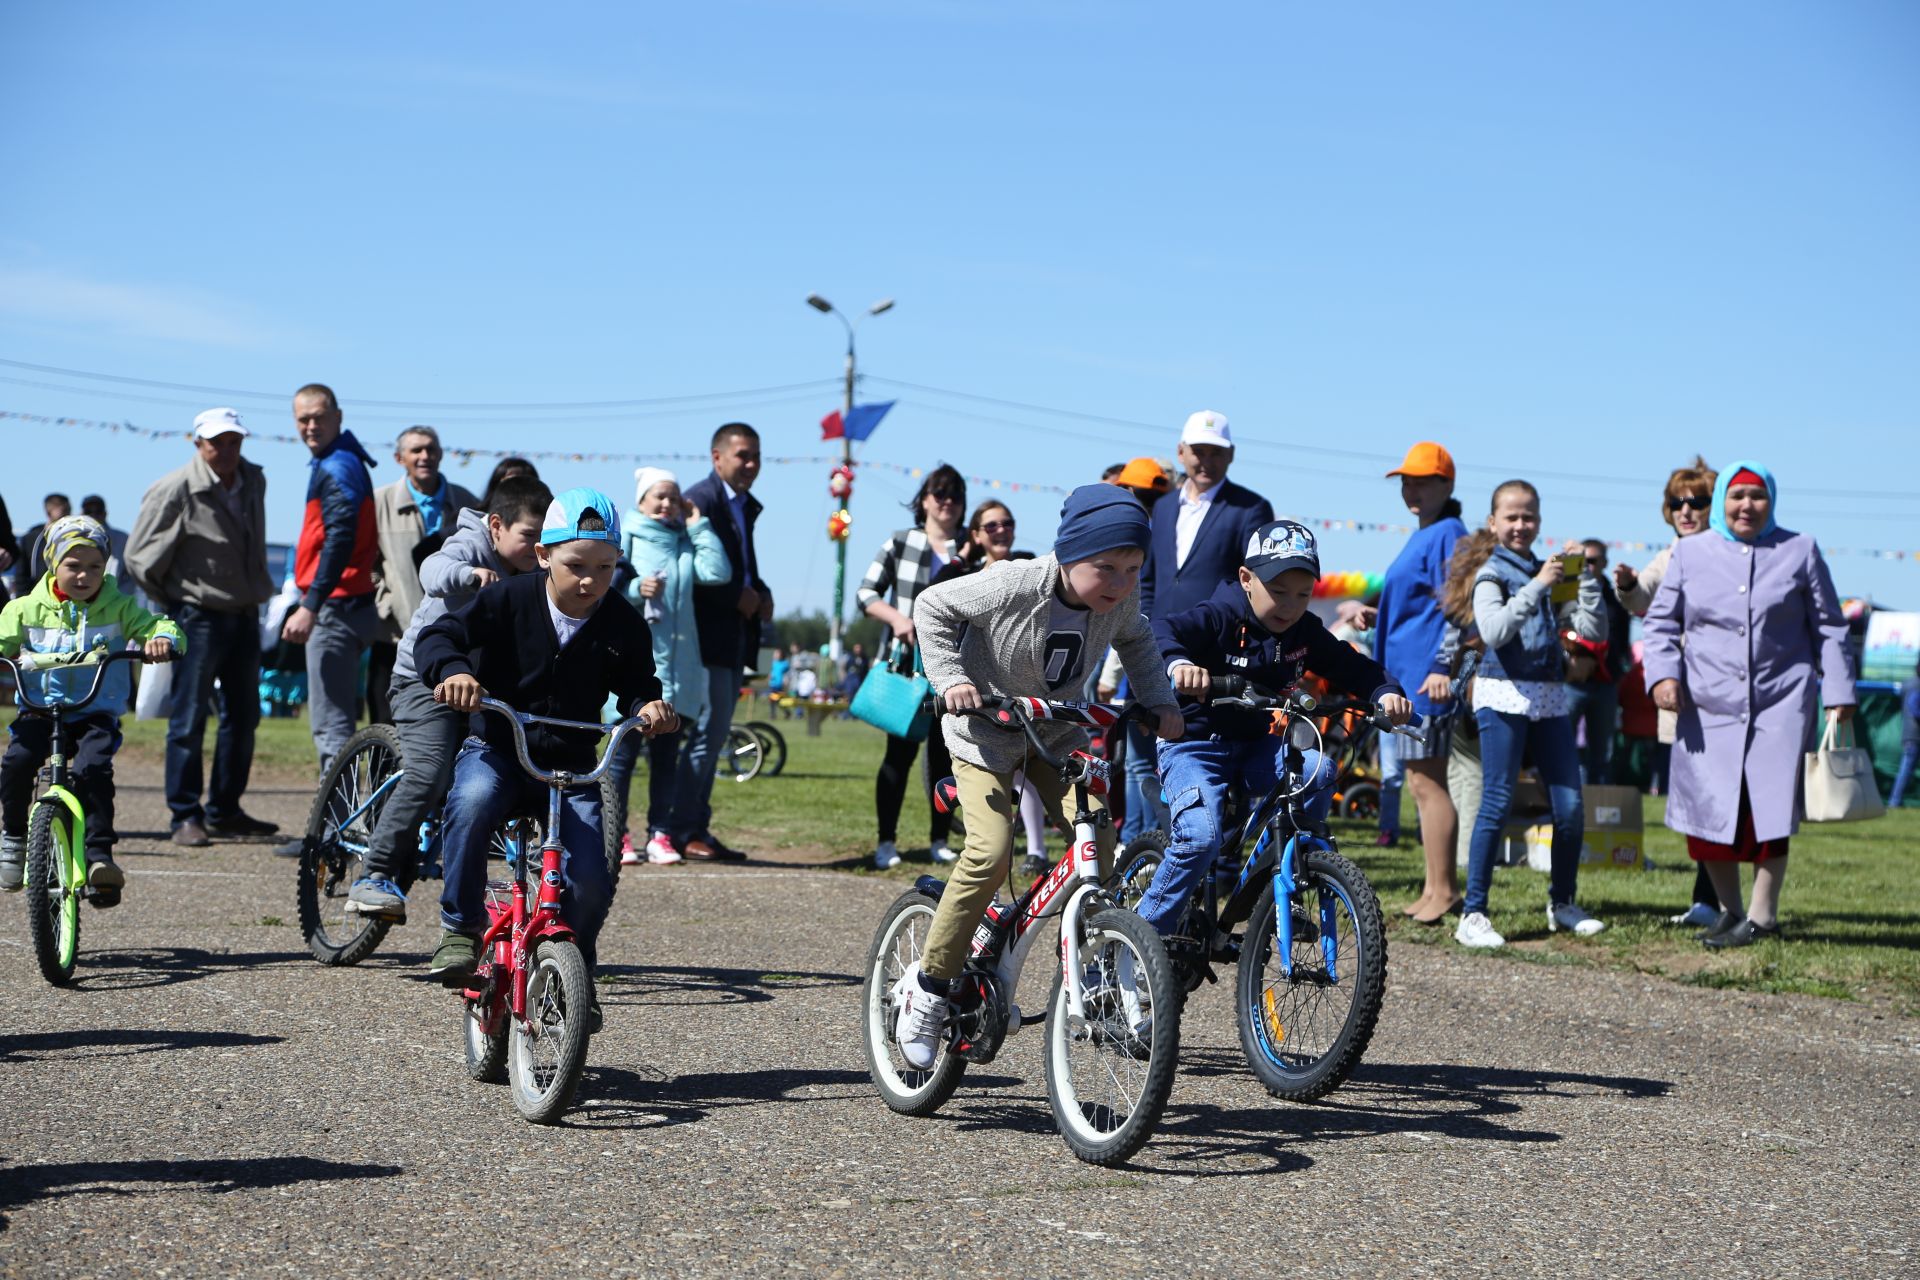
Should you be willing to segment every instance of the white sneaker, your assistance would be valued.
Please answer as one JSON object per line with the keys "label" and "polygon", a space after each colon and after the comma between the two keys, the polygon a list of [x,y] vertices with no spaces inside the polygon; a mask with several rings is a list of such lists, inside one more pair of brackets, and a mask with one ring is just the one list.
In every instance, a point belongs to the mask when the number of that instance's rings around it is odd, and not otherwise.
{"label": "white sneaker", "polygon": [[645,848],[646,862],[655,865],[671,865],[680,863],[684,860],[682,855],[663,832],[656,832],[650,838]]}
{"label": "white sneaker", "polygon": [[1547,915],[1550,932],[1565,929],[1580,937],[1590,937],[1604,930],[1605,924],[1575,904],[1556,905],[1549,905]]}
{"label": "white sneaker", "polygon": [[1499,948],[1504,946],[1506,941],[1492,926],[1487,916],[1479,911],[1464,915],[1456,930],[1455,939],[1459,944],[1471,948]]}
{"label": "white sneaker", "polygon": [[894,841],[885,841],[878,845],[873,856],[874,867],[878,870],[886,870],[897,866],[901,860],[898,850]]}
{"label": "white sneaker", "polygon": [[956,862],[959,856],[956,852],[952,851],[945,842],[937,842],[932,844],[930,852],[933,862],[941,864],[950,864]]}
{"label": "white sneaker", "polygon": [[622,838],[620,863],[623,867],[638,865],[642,863],[644,859],[640,851],[635,848],[630,833],[625,833]]}
{"label": "white sneaker", "polygon": [[921,966],[916,962],[910,966],[893,988],[893,996],[899,1012],[896,1027],[896,1037],[903,1057],[916,1071],[930,1068],[938,1055],[948,1006],[947,998],[926,991],[920,984]]}

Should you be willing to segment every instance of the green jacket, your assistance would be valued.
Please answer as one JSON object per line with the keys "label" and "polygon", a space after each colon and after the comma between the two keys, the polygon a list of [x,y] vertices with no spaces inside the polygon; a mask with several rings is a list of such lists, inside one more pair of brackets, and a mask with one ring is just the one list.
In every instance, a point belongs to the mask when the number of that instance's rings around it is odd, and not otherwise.
{"label": "green jacket", "polygon": [[[0,654],[16,658],[21,652],[66,653],[90,650],[102,646],[113,652],[160,635],[170,639],[177,653],[185,653],[185,637],[171,620],[150,612],[120,590],[113,575],[105,576],[93,601],[60,600],[54,595],[52,571],[47,572],[31,592],[8,603],[0,613]],[[90,668],[22,673],[22,682],[35,698],[46,701],[83,697],[95,674]],[[128,666],[117,664],[104,675],[100,693],[84,713],[120,716],[127,710],[132,677]]]}

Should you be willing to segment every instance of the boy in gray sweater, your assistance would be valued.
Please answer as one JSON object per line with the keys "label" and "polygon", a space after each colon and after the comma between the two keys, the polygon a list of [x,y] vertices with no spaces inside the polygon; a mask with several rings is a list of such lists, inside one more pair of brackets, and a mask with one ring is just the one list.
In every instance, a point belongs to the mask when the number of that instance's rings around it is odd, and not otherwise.
{"label": "boy in gray sweater", "polygon": [[[977,709],[986,695],[1073,699],[1110,644],[1120,653],[1139,703],[1154,712],[1159,737],[1178,740],[1184,726],[1150,629],[1140,612],[1138,582],[1150,535],[1149,516],[1136,498],[1114,484],[1093,484],[1074,490],[1063,506],[1053,554],[1033,560],[1013,561],[926,589],[915,601],[913,615],[925,672],[946,711]],[[915,1069],[928,1068],[937,1056],[952,980],[960,975],[969,945],[1012,855],[1015,814],[1014,773],[1021,769],[1049,812],[1070,828],[1065,788],[1055,771],[1027,758],[1025,740],[978,717],[952,715],[941,721],[967,823],[966,844],[936,911],[920,963],[909,967],[896,989],[902,1003],[898,1031],[902,1054]],[[1084,730],[1063,721],[1036,724],[1039,739],[1055,754],[1087,745]],[[1110,824],[1098,826],[1101,876],[1110,872],[1114,838]],[[1103,797],[1088,797],[1094,808],[1104,808]]]}
{"label": "boy in gray sweater", "polygon": [[395,730],[400,740],[405,772],[377,818],[362,876],[350,886],[347,909],[401,923],[406,917],[405,887],[413,878],[416,834],[421,822],[447,792],[454,757],[467,731],[469,716],[437,701],[416,670],[413,647],[424,628],[451,610],[460,609],[488,584],[537,567],[536,549],[552,494],[537,478],[519,475],[497,485],[487,512],[461,510],[455,533],[419,566],[424,597],[396,651],[390,697]]}

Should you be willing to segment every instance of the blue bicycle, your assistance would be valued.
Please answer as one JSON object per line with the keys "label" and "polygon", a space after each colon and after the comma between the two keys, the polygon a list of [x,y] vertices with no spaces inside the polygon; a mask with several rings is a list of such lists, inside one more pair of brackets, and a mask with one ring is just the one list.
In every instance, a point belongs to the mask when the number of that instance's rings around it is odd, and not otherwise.
{"label": "blue bicycle", "polygon": [[[1255,802],[1236,796],[1211,875],[1204,877],[1189,907],[1185,935],[1166,939],[1167,956],[1188,991],[1215,980],[1214,963],[1239,963],[1235,1005],[1243,1051],[1256,1076],[1276,1096],[1295,1101],[1315,1100],[1338,1086],[1362,1057],[1377,1022],[1383,1001],[1387,953],[1384,923],[1376,894],[1360,869],[1338,852],[1333,836],[1305,819],[1305,750],[1324,748],[1314,698],[1298,691],[1278,696],[1248,683],[1242,676],[1212,677],[1211,701],[1273,712],[1283,754],[1275,785]],[[1130,908],[1144,895],[1164,857],[1165,835],[1157,830],[1132,842],[1116,861],[1115,898]],[[1348,708],[1383,731],[1400,731],[1370,708]]]}

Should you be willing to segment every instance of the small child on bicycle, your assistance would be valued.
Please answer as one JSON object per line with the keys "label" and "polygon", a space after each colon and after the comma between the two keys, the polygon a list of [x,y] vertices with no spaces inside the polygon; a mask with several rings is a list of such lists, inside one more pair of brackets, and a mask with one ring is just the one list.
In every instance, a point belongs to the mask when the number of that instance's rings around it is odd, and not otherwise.
{"label": "small child on bicycle", "polygon": [[[465,610],[443,614],[417,636],[414,660],[437,702],[474,715],[471,735],[459,750],[445,807],[442,935],[430,971],[449,985],[464,984],[478,964],[478,939],[487,924],[484,895],[486,853],[492,833],[514,813],[545,808],[547,789],[519,764],[512,725],[496,714],[480,713],[480,698],[490,695],[527,714],[596,723],[610,694],[626,714],[648,717],[648,736],[675,731],[679,722],[673,707],[661,699],[647,624],[627,600],[610,591],[619,557],[621,528],[610,498],[588,487],[562,492],[546,510],[536,556],[542,572],[507,578],[482,589]],[[602,846],[598,785],[568,789],[560,815],[566,891],[562,911],[592,972],[598,934],[610,904],[611,886]],[[531,724],[526,729],[529,756],[538,767],[589,773],[596,766],[596,742],[583,732]]]}
{"label": "small child on bicycle", "polygon": [[459,609],[483,588],[502,579],[536,570],[543,518],[553,498],[548,487],[534,476],[511,476],[494,487],[487,511],[462,510],[454,533],[419,565],[423,599],[396,650],[390,696],[394,729],[400,741],[404,772],[382,810],[371,836],[363,875],[352,884],[347,898],[352,909],[398,923],[405,921],[407,899],[401,883],[411,880],[419,825],[446,793],[456,754],[467,732],[467,716],[436,700],[417,672],[415,653],[420,633],[451,609]]}
{"label": "small child on bicycle", "polygon": [[[1274,786],[1285,742],[1274,735],[1268,711],[1206,703],[1214,672],[1235,674],[1278,693],[1291,687],[1309,670],[1342,692],[1371,699],[1394,725],[1406,723],[1412,708],[1402,689],[1375,661],[1334,637],[1308,607],[1320,571],[1316,540],[1310,530],[1295,521],[1279,520],[1264,525],[1251,537],[1237,576],[1198,607],[1154,621],[1153,630],[1175,691],[1200,701],[1187,715],[1188,737],[1159,748],[1159,765],[1173,824],[1165,856],[1135,911],[1164,936],[1178,933],[1194,891],[1210,869],[1225,831],[1226,799],[1234,783],[1262,792]],[[1301,808],[1309,823],[1325,822],[1336,774],[1332,761],[1312,750],[1303,753],[1306,789]]]}
{"label": "small child on bicycle", "polygon": [[[43,542],[48,569],[31,591],[0,609],[0,654],[85,652],[103,646],[114,651],[138,642],[148,662],[168,662],[184,647],[184,637],[174,622],[148,611],[120,590],[113,576],[104,573],[111,546],[106,528],[87,516],[67,516],[47,526]],[[101,674],[101,690],[88,708],[67,720],[74,744],[70,778],[85,811],[85,852],[88,886],[101,892],[96,905],[114,906],[126,877],[112,857],[114,788],[112,758],[121,743],[118,717],[126,711],[132,682],[127,667],[117,665],[102,674],[88,669],[22,673],[22,684],[37,698],[83,696],[96,674]],[[35,775],[54,749],[56,726],[50,717],[21,714],[10,725],[10,742],[0,762],[0,889],[17,892],[22,886],[27,834]]]}
{"label": "small child on bicycle", "polygon": [[[1149,629],[1139,610],[1138,580],[1150,537],[1149,516],[1137,499],[1116,485],[1080,486],[1065,499],[1052,554],[934,585],[916,597],[913,614],[926,675],[948,712],[980,708],[983,695],[1073,698],[1083,689],[1089,669],[1112,644],[1120,653],[1139,702],[1153,712],[1159,737],[1175,740],[1184,729]],[[952,982],[962,971],[972,937],[1009,865],[1014,841],[1014,773],[1024,768],[1026,785],[1036,788],[1048,811],[1070,829],[1065,787],[1055,771],[1025,758],[1026,742],[977,718],[953,715],[941,721],[966,819],[966,842],[935,913],[921,960],[908,968],[896,988],[903,1002],[897,1035],[907,1063],[923,1070],[936,1058]],[[1086,745],[1086,733],[1072,724],[1048,720],[1034,728],[1055,754]],[[1098,850],[1103,877],[1110,868],[1114,838],[1110,826],[1100,826]],[[1090,804],[1104,809],[1103,798],[1089,796]]]}

